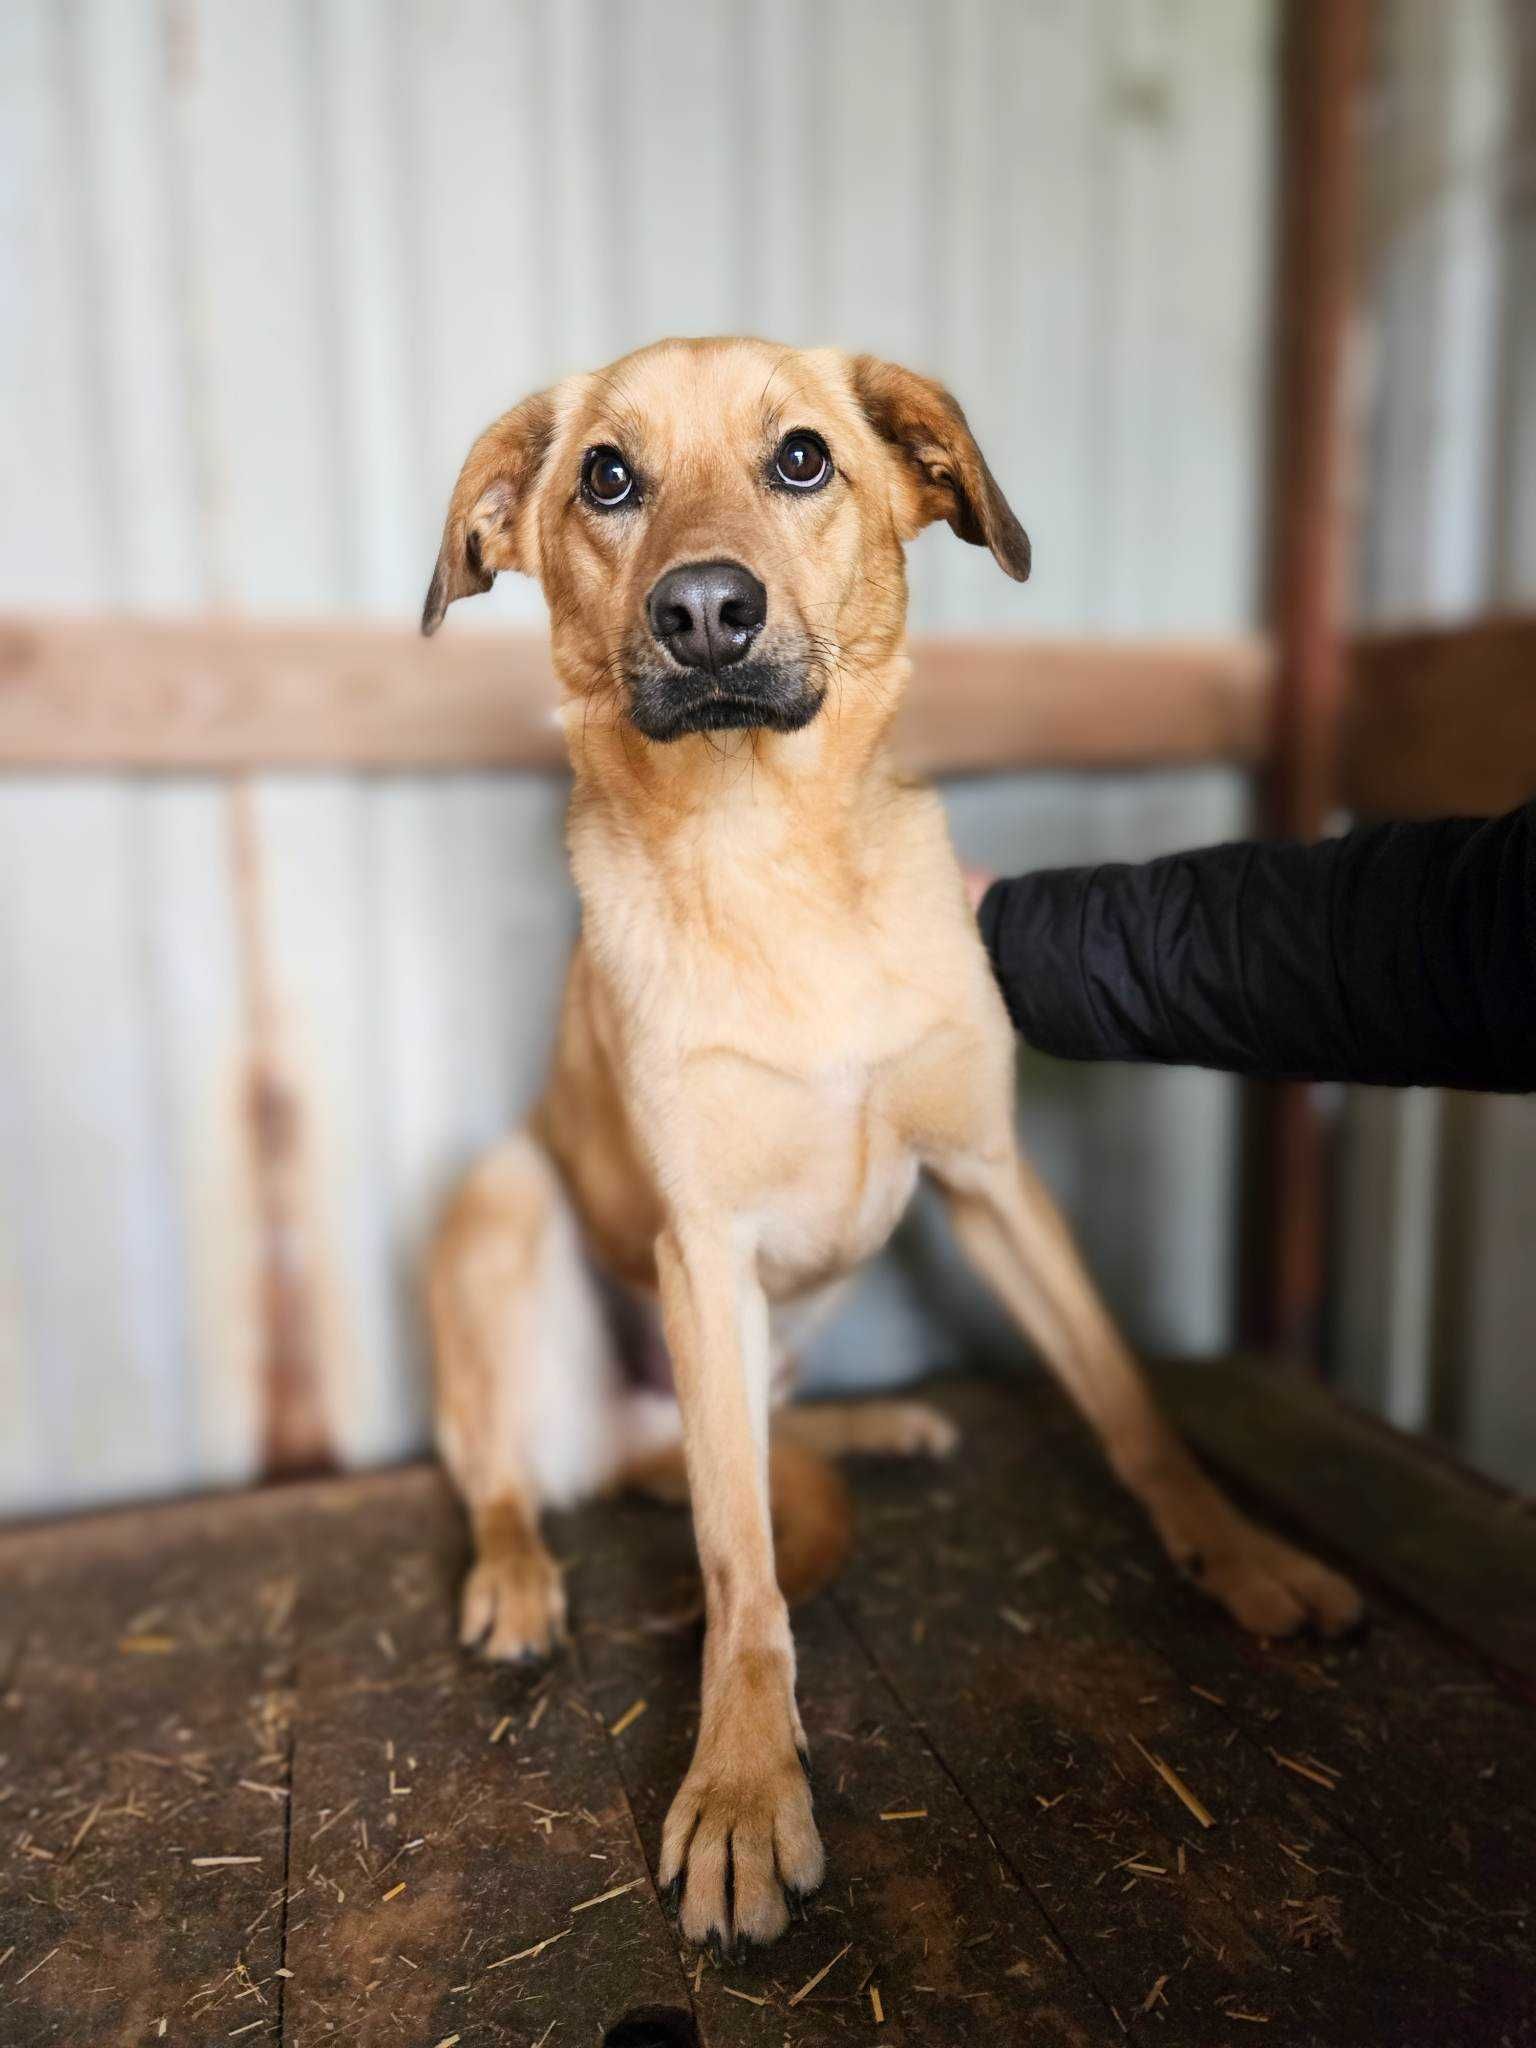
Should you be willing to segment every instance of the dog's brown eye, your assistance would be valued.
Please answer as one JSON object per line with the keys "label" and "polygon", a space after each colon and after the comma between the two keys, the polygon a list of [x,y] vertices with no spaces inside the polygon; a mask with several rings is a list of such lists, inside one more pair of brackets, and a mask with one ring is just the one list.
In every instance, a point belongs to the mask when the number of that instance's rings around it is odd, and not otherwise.
{"label": "dog's brown eye", "polygon": [[781,443],[775,456],[775,469],[778,480],[794,489],[806,491],[818,488],[826,482],[832,472],[828,450],[817,435],[805,431],[791,433]]}
{"label": "dog's brown eye", "polygon": [[604,509],[614,509],[626,502],[635,490],[633,475],[620,452],[611,446],[600,446],[589,451],[585,459],[582,478],[584,490],[590,501]]}

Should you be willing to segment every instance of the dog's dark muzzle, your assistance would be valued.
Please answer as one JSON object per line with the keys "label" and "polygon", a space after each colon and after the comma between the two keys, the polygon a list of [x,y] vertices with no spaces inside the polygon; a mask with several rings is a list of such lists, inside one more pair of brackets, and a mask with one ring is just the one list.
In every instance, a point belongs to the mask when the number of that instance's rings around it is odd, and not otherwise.
{"label": "dog's dark muzzle", "polygon": [[805,727],[819,712],[826,692],[802,663],[761,660],[738,661],[716,674],[699,668],[641,673],[632,677],[630,716],[636,727],[648,738],[664,743],[691,734],[730,730],[767,730],[786,733]]}

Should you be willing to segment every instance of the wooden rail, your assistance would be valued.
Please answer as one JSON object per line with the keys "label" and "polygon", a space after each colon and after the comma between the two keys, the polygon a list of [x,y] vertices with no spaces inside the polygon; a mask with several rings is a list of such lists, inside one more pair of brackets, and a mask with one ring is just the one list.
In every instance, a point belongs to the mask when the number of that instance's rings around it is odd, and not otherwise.
{"label": "wooden rail", "polygon": [[123,617],[0,618],[0,767],[236,771],[266,767],[443,768],[482,766],[556,768],[565,762],[547,653],[537,637],[448,632],[429,643],[404,627],[327,623],[287,624],[208,618],[173,621]]}
{"label": "wooden rail", "polygon": [[1453,628],[1428,628],[1359,637],[1352,645],[1343,731],[1343,794],[1350,807],[1362,815],[1384,817],[1497,814],[1536,794],[1536,615],[1509,615]]}
{"label": "wooden rail", "polygon": [[[563,740],[553,715],[557,695],[543,635],[451,629],[429,643],[404,627],[357,624],[277,624],[207,619],[178,622],[107,616],[82,618],[0,617],[0,767],[233,771],[275,766],[376,769],[555,768],[565,764]],[[1096,767],[1257,762],[1265,740],[1270,663],[1264,643],[1247,638],[1169,643],[941,637],[915,643],[916,673],[903,718],[902,747],[909,764],[925,773],[968,773],[1023,766]]]}
{"label": "wooden rail", "polygon": [[[0,769],[237,773],[281,767],[416,771],[486,768],[559,770],[565,759],[546,647],[538,634],[451,630],[428,644],[404,627],[331,623],[292,625],[211,619],[70,618],[0,615]],[[904,760],[921,773],[960,775],[1036,768],[1101,769],[1223,764],[1258,770],[1267,762],[1274,661],[1261,638],[1168,641],[930,637],[914,641],[915,673],[899,732]],[[1422,816],[1502,810],[1536,791],[1536,614],[1363,636],[1348,645],[1339,798],[1362,816]]]}

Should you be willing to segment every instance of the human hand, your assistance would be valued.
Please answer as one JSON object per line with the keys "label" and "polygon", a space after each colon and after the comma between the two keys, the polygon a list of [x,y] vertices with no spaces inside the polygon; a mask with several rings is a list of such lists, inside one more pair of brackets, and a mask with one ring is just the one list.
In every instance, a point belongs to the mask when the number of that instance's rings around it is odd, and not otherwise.
{"label": "human hand", "polygon": [[981,902],[987,891],[998,877],[990,871],[965,865],[962,870],[968,897],[974,912],[979,910]]}

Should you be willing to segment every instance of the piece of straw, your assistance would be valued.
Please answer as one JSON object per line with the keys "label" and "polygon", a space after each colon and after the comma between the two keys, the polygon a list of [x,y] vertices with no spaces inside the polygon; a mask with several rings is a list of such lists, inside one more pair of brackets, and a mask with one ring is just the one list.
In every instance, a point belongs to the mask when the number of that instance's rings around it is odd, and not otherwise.
{"label": "piece of straw", "polygon": [[851,1942],[846,1945],[795,1993],[788,1999],[788,2006],[793,2007],[801,2003],[813,1990],[817,1988],[841,1959],[848,1953],[852,1946]]}
{"label": "piece of straw", "polygon": [[570,1910],[572,1914],[584,1911],[630,1892],[647,1880],[643,1877],[632,1880],[573,1906]]}
{"label": "piece of straw", "polygon": [[1146,1749],[1133,1735],[1130,1740],[1142,1756],[1202,1827],[1209,1828],[1215,1825],[1213,1816],[1172,1767]]}
{"label": "piece of straw", "polygon": [[526,1960],[535,1958],[548,1948],[575,1931],[569,1927],[519,1952],[502,1958],[486,1967],[486,1973]]}
{"label": "piece of straw", "polygon": [[1325,1767],[1316,1767],[1271,1749],[1270,1753],[1276,1764],[1329,1791],[1336,1789],[1336,1778],[1325,1774]]}

